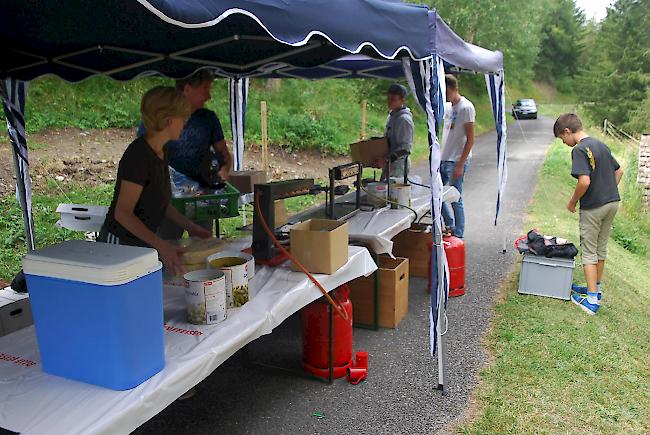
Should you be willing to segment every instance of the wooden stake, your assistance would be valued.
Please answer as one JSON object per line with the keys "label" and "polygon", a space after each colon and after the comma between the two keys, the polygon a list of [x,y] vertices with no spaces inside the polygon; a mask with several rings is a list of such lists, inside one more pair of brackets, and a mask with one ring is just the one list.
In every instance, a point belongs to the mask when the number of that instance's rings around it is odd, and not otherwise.
{"label": "wooden stake", "polygon": [[366,119],[367,101],[364,97],[362,100],[361,107],[361,128],[360,139],[363,140],[366,138]]}
{"label": "wooden stake", "polygon": [[266,101],[261,101],[261,118],[262,140],[262,155],[263,169],[268,175],[269,167],[268,144],[267,127],[267,105]]}

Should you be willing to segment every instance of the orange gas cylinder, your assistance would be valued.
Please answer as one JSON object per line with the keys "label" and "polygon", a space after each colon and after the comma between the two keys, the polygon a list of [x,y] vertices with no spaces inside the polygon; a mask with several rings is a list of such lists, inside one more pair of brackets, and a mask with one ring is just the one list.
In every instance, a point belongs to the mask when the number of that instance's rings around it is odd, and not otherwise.
{"label": "orange gas cylinder", "polygon": [[[452,236],[444,236],[443,243],[450,273],[449,282],[449,297],[457,297],[465,294],[465,244],[462,239]],[[433,240],[429,245],[429,292],[431,289],[432,282],[431,259],[431,255],[433,247]]]}
{"label": "orange gas cylinder", "polygon": [[334,378],[340,378],[346,375],[347,371],[351,364],[352,356],[352,339],[353,333],[352,304],[349,298],[350,291],[347,284],[338,288],[333,294],[333,298],[339,302],[348,315],[348,320],[342,318],[326,299],[322,298],[310,304],[301,310],[301,314],[303,329],[303,364],[304,370],[316,376],[328,378],[329,374],[329,357],[330,311],[333,311],[332,321],[333,341],[333,359]]}

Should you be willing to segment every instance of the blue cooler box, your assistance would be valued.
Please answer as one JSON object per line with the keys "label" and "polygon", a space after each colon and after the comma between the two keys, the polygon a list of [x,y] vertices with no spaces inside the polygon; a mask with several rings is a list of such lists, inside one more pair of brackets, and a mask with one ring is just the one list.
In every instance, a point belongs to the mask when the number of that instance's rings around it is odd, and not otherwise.
{"label": "blue cooler box", "polygon": [[43,370],[48,373],[116,390],[127,390],[137,386],[164,368],[163,313],[161,265],[156,251],[152,249],[73,240],[28,253],[22,261],[30,297]]}

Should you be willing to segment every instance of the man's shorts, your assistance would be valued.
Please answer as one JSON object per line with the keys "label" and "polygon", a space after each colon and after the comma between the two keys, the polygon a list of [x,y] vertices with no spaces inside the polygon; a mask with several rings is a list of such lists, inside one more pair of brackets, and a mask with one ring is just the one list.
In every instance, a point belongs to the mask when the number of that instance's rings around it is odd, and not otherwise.
{"label": "man's shorts", "polygon": [[582,264],[596,264],[601,260],[605,260],[607,256],[607,246],[609,235],[613,221],[619,207],[619,202],[615,201],[594,209],[580,210],[579,228],[580,234],[580,242],[582,253]]}

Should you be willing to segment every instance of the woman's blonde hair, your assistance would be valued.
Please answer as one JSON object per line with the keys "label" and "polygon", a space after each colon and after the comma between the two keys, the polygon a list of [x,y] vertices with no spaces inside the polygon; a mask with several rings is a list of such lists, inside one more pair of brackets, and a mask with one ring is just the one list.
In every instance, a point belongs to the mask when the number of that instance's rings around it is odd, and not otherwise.
{"label": "woman's blonde hair", "polygon": [[141,106],[141,114],[145,129],[152,132],[157,132],[165,129],[167,119],[179,117],[189,117],[191,113],[190,105],[184,95],[173,87],[169,86],[156,86],[145,93],[142,99]]}

